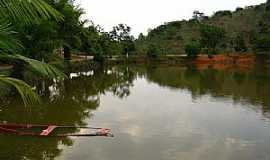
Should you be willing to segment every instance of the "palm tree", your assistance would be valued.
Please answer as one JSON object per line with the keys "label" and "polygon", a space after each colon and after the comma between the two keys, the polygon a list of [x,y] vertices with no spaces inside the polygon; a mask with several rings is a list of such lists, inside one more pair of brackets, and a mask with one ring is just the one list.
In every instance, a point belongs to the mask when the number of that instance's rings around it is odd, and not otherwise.
{"label": "palm tree", "polygon": [[[20,53],[23,47],[19,41],[15,37],[16,33],[13,29],[13,25],[16,24],[30,25],[34,23],[37,23],[41,20],[51,19],[52,18],[61,21],[63,18],[61,14],[56,10],[48,4],[42,0],[1,0],[0,3],[0,60],[7,62],[8,61],[19,61],[25,65],[27,65],[37,72],[45,76],[50,77],[60,77],[62,78],[66,76],[62,72],[50,65],[39,61],[22,56]],[[14,86],[20,94],[25,105],[34,103],[39,102],[39,98],[29,85],[24,82],[24,81],[9,77],[10,76],[0,75],[0,82],[8,84]]]}

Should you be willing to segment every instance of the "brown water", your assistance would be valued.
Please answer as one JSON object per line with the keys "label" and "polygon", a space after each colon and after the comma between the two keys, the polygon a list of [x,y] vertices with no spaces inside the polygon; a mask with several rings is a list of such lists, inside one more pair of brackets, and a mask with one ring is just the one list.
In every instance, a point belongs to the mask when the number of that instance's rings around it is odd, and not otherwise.
{"label": "brown water", "polygon": [[0,106],[0,121],[4,121],[20,123],[30,123],[78,125],[87,125],[111,128],[116,138],[44,138],[0,136],[0,159],[7,160],[91,160],[199,160],[237,160],[241,159],[250,160],[270,160],[270,69],[263,68],[249,69],[238,69],[234,68],[222,70],[209,69],[201,70],[192,67],[176,66],[117,66],[93,70],[85,68],[70,74],[70,79],[63,82],[53,82],[35,81],[28,78],[30,83],[34,83],[42,96],[44,104],[30,108],[25,108],[19,98],[14,97],[6,99]]}

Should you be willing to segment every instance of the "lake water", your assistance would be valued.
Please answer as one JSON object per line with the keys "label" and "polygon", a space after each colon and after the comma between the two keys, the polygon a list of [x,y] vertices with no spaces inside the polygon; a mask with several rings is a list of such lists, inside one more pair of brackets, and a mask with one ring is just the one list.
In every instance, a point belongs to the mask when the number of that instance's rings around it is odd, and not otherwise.
{"label": "lake water", "polygon": [[48,138],[5,136],[0,136],[0,159],[7,160],[132,160],[238,160],[270,160],[270,69],[262,67],[249,68],[209,68],[199,69],[194,67],[180,66],[150,65],[148,66],[113,66],[92,70],[85,68],[69,74],[70,79],[60,82],[53,81],[49,82],[37,81],[28,78],[29,83],[35,83],[44,104],[28,108],[24,107],[20,99],[15,97],[5,99],[5,103],[0,105],[0,120],[15,123],[27,123],[73,125],[86,125],[111,128],[115,138],[98,137],[70,138]]}

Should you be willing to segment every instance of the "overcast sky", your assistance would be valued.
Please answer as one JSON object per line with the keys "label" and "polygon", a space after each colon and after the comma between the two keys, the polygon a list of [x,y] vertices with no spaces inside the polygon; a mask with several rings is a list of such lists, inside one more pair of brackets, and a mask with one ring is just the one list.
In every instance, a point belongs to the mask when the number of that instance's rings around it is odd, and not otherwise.
{"label": "overcast sky", "polygon": [[207,15],[212,15],[215,11],[222,10],[235,10],[236,7],[244,7],[250,5],[259,4],[267,1],[265,0],[76,0],[76,3],[81,5],[81,7],[85,9],[86,13],[87,14],[83,17],[93,21],[96,24],[100,24],[106,31],[110,31],[112,27],[120,23],[124,23],[132,27],[132,34],[136,36],[141,32],[145,34],[149,28],[153,28],[166,22],[177,20],[187,19],[191,18],[193,10],[198,10],[205,13]]}

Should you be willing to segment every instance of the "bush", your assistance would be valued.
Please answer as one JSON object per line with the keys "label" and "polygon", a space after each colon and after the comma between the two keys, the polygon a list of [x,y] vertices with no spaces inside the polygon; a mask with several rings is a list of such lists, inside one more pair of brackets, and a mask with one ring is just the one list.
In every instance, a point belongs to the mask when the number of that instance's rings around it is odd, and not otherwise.
{"label": "bush", "polygon": [[209,25],[201,25],[200,28],[201,39],[200,40],[201,47],[206,48],[208,53],[206,54],[216,54],[217,50],[216,50],[219,45],[222,44],[222,43],[225,38],[225,30],[221,28],[215,26]]}
{"label": "bush", "polygon": [[247,47],[244,39],[244,35],[242,34],[238,34],[234,39],[234,47],[235,51],[240,52],[246,52],[247,51]]}
{"label": "bush", "polygon": [[268,4],[265,9],[266,11],[270,11],[270,4]]}
{"label": "bush", "polygon": [[270,0],[268,0],[266,3],[266,8],[265,9],[266,11],[270,11]]}
{"label": "bush", "polygon": [[198,42],[194,41],[191,42],[185,45],[185,50],[186,54],[190,57],[195,57],[200,53],[201,49],[200,44]]}
{"label": "bush", "polygon": [[156,45],[152,44],[151,43],[148,47],[147,52],[147,56],[150,58],[156,58],[160,55],[160,51]]}
{"label": "bush", "polygon": [[103,55],[99,53],[98,53],[94,55],[94,61],[97,62],[103,63],[105,59]]}
{"label": "bush", "polygon": [[256,39],[254,43],[253,48],[255,51],[262,51],[260,52],[270,51],[270,37],[261,37],[257,39]]}

